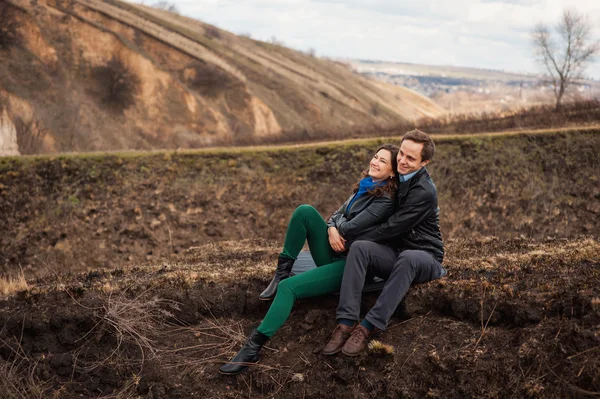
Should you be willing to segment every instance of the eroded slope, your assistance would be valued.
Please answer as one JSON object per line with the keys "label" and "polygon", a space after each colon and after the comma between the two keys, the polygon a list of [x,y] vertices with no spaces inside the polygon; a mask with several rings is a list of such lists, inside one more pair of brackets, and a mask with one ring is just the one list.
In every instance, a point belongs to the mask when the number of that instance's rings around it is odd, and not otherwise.
{"label": "eroded slope", "polygon": [[242,142],[258,137],[278,136],[288,131],[304,131],[309,134],[326,129],[346,129],[359,126],[370,127],[401,123],[418,117],[439,115],[443,110],[427,99],[406,89],[365,79],[338,63],[318,58],[280,46],[237,36],[198,21],[145,7],[118,1],[76,0],[63,1],[47,0],[5,0],[0,8],[0,15],[14,22],[14,39],[6,46],[0,46],[0,114],[5,110],[14,128],[3,127],[0,133],[6,142],[16,140],[21,154],[101,150],[169,148],[194,148],[213,143]]}

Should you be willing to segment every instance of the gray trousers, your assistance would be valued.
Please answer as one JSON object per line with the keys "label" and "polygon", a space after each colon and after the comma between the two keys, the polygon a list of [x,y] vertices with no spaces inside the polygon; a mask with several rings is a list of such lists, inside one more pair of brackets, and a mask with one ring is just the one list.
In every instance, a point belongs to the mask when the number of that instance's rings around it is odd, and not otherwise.
{"label": "gray trousers", "polygon": [[385,331],[390,319],[411,285],[425,283],[436,279],[444,275],[445,271],[441,264],[427,252],[419,250],[406,250],[399,253],[394,248],[372,242],[360,240],[352,243],[348,254],[341,285],[339,304],[336,313],[336,319],[359,320],[362,291],[368,274],[386,280],[384,287],[373,308],[370,309],[365,318],[377,328]]}

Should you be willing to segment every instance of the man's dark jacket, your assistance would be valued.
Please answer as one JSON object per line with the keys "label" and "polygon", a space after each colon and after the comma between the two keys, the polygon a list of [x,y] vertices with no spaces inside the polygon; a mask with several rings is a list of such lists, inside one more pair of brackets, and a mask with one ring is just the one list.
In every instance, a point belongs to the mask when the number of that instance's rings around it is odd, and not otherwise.
{"label": "man's dark jacket", "polygon": [[400,183],[397,193],[397,207],[395,213],[385,222],[360,237],[361,240],[373,241],[387,245],[401,251],[411,249],[423,250],[432,254],[438,261],[443,262],[444,250],[439,224],[439,212],[437,190],[427,170],[423,167],[408,181]]}

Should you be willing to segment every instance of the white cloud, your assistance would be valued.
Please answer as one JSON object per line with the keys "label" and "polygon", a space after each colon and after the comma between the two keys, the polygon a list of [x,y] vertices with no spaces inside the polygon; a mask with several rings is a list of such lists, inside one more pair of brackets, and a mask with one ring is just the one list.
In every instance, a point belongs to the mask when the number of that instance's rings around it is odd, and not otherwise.
{"label": "white cloud", "polygon": [[[250,33],[255,39],[266,40],[275,37],[290,46],[302,50],[314,47],[319,55],[445,65],[455,65],[532,72],[537,70],[531,51],[529,32],[536,23],[542,21],[551,24],[557,21],[563,8],[573,6],[574,0],[424,0],[416,1],[372,0],[172,0],[182,13],[236,33]],[[600,3],[596,0],[576,0],[577,9],[586,14],[595,25],[600,25]],[[588,68],[589,74],[600,80],[600,60]],[[600,27],[595,34],[600,38]]]}

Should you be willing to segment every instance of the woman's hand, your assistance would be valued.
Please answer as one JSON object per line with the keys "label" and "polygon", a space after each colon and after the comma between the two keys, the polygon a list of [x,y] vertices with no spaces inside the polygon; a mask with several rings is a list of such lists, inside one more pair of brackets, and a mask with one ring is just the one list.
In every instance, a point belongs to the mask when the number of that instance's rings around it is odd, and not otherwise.
{"label": "woman's hand", "polygon": [[329,243],[333,250],[337,252],[344,252],[345,250],[345,244],[346,240],[340,235],[338,230],[334,227],[329,227],[328,230]]}

